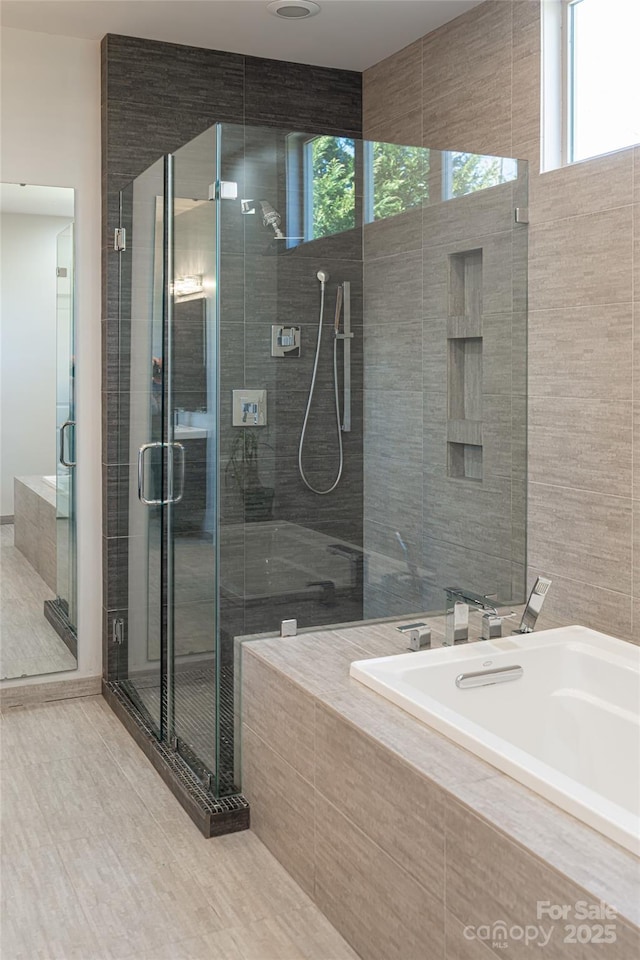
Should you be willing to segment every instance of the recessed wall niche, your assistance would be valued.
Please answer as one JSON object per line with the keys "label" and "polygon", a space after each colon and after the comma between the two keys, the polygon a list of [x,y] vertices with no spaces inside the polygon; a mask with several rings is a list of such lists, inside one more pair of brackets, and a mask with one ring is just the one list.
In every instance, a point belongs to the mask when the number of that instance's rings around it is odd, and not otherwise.
{"label": "recessed wall niche", "polygon": [[449,255],[449,294],[447,331],[448,345],[448,378],[447,466],[449,477],[481,481],[483,476],[482,465],[483,454],[482,437],[482,372],[483,350],[482,327],[482,248]]}

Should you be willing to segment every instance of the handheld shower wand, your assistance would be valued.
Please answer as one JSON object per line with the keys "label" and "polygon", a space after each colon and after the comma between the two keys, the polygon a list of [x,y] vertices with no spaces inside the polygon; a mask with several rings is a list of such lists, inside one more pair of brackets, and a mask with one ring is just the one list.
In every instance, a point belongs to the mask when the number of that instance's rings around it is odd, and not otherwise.
{"label": "handheld shower wand", "polygon": [[342,286],[338,287],[334,328],[333,363],[335,407],[339,452],[339,465],[336,479],[328,489],[320,490],[310,484],[305,474],[303,464],[303,449],[306,433],[316,382],[322,337],[325,301],[326,286],[329,280],[329,274],[323,270],[318,270],[317,277],[320,283],[320,308],[316,349],[312,377],[298,449],[298,465],[301,478],[309,490],[318,495],[326,495],[332,492],[338,485],[341,479],[344,463],[344,458],[338,386],[337,361],[337,351],[338,333],[342,303]]}
{"label": "handheld shower wand", "polygon": [[334,323],[334,336],[337,336],[339,332],[342,309],[343,297],[343,288],[340,284],[337,289],[336,303]]}

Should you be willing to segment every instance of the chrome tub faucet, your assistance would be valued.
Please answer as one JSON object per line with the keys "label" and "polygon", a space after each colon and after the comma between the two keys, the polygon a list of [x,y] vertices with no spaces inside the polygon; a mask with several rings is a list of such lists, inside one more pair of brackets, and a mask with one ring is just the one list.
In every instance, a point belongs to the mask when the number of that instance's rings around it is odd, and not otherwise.
{"label": "chrome tub faucet", "polygon": [[[458,587],[445,588],[446,598],[446,621],[444,645],[452,645],[469,641],[469,607],[483,611],[481,639],[494,639],[502,636],[502,623],[515,614],[501,616],[497,611],[494,598],[477,594]],[[550,579],[538,576],[530,594],[519,627],[512,632],[516,634],[525,634],[533,632],[551,583]]]}
{"label": "chrome tub faucet", "polygon": [[501,635],[501,621],[492,598],[480,595],[468,590],[457,587],[445,588],[446,598],[446,620],[444,645],[451,645],[467,642],[469,638],[469,607],[484,611],[483,624],[483,638],[487,639]]}

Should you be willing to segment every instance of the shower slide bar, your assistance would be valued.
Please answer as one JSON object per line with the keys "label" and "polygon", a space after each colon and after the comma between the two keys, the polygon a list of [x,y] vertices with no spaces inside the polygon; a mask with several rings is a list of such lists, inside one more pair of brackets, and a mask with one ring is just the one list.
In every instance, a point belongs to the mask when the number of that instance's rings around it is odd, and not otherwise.
{"label": "shower slide bar", "polygon": [[351,341],[355,335],[351,332],[351,315],[350,282],[345,280],[342,285],[342,298],[344,309],[344,316],[343,333],[337,332],[338,323],[336,323],[335,339],[344,340],[343,361],[343,415],[342,432],[351,432]]}

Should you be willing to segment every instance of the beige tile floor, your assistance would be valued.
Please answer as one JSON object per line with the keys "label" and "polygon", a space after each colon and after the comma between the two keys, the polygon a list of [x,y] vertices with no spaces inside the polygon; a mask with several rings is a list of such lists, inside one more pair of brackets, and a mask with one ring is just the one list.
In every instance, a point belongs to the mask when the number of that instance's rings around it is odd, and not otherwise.
{"label": "beige tile floor", "polygon": [[14,544],[14,524],[1,524],[0,532],[0,678],[12,678],[37,675],[75,669],[77,665],[74,657],[50,624],[44,619],[43,608],[44,600],[56,598],[53,593]]}
{"label": "beige tile floor", "polygon": [[3,960],[249,960],[358,960],[351,949],[251,831],[205,841],[100,696],[7,710],[0,717],[1,906],[0,955]]}

